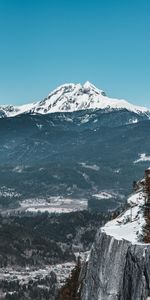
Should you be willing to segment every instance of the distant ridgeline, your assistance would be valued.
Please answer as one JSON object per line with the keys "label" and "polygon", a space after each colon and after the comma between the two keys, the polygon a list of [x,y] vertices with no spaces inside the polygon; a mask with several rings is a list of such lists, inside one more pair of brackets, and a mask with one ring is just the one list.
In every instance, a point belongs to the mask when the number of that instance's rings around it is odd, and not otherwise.
{"label": "distant ridgeline", "polygon": [[150,134],[150,110],[146,108],[133,105],[124,100],[113,99],[106,96],[106,93],[87,82],[83,85],[79,84],[66,84],[59,87],[50,93],[46,98],[41,101],[18,107],[12,106],[4,106],[0,107],[0,210],[15,209],[23,206],[25,201],[29,199],[37,205],[39,201],[46,200],[50,201],[59,196],[68,201],[68,199],[88,202],[90,210],[110,211],[114,210],[125,202],[127,196],[131,191],[131,183],[134,179],[138,180],[145,169],[148,168],[150,159],[150,145],[148,137]]}

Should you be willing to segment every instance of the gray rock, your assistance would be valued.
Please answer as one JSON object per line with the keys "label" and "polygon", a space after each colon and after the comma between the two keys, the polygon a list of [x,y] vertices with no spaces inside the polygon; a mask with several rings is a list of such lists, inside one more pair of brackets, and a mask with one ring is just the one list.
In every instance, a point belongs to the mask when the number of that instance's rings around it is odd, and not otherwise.
{"label": "gray rock", "polygon": [[150,246],[145,244],[145,245],[138,244],[134,245],[130,242],[125,240],[118,240],[113,237],[109,236],[105,233],[99,230],[92,248],[83,285],[81,299],[84,300],[146,300],[150,293]]}

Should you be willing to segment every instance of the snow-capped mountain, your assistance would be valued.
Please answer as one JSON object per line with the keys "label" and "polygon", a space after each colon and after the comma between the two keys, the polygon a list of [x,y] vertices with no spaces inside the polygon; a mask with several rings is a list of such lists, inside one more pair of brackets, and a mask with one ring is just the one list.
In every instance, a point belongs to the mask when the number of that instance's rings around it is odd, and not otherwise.
{"label": "snow-capped mountain", "polygon": [[62,85],[50,93],[44,100],[37,102],[25,105],[19,106],[0,106],[0,117],[12,117],[23,113],[38,114],[45,114],[57,112],[72,112],[82,110],[87,110],[91,109],[93,110],[97,109],[118,110],[126,109],[127,110],[139,114],[146,114],[150,117],[150,110],[144,107],[138,106],[131,104],[125,100],[121,100],[110,98],[106,96],[105,92],[97,88],[89,82],[84,83],[83,85],[79,84],[75,84],[71,83]]}

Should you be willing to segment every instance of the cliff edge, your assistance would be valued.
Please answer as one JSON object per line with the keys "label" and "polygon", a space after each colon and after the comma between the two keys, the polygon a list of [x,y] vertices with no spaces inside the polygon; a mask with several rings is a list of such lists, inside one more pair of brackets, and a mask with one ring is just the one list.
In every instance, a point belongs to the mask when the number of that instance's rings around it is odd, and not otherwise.
{"label": "cliff edge", "polygon": [[91,250],[89,260],[87,266],[86,275],[83,283],[81,300],[149,300],[150,294],[150,242],[149,244],[150,236],[149,224],[150,216],[150,211],[149,190],[150,170],[145,172],[145,178],[136,184],[135,192],[127,199],[128,207],[124,212],[115,219],[109,222],[97,232],[96,238]]}

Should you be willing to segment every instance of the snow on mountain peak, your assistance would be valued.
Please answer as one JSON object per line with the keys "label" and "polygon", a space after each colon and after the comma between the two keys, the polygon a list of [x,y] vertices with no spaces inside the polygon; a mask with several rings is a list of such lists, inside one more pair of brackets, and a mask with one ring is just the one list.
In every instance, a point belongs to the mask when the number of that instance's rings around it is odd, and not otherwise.
{"label": "snow on mountain peak", "polygon": [[67,83],[60,86],[53,91],[48,95],[48,99],[49,98],[55,94],[59,93],[60,91],[65,94],[72,93],[73,93],[73,94],[77,92],[86,93],[99,94],[99,95],[103,94],[104,96],[105,92],[97,88],[93,84],[88,81],[87,81],[82,85],[79,83],[76,84],[72,83]]}
{"label": "snow on mountain peak", "polygon": [[97,88],[91,83],[88,81],[83,84],[84,85],[70,83],[62,85],[49,94],[47,98],[40,102],[36,104],[34,108],[34,112],[44,114],[42,113],[61,112],[66,112],[70,111],[71,112],[80,110],[95,109],[126,109],[138,113],[143,112],[147,112],[149,109],[142,107],[133,105],[124,100],[113,99],[106,96],[104,91]]}
{"label": "snow on mountain peak", "polygon": [[[91,83],[88,81],[83,84],[78,83],[78,84],[71,83],[67,83],[60,86],[50,93],[44,100],[26,105],[18,106],[14,106],[0,107],[1,116],[14,116],[23,113],[41,114],[45,114],[57,112],[71,112],[80,110],[95,109],[100,109],[117,110],[126,109],[133,112],[138,113],[150,113],[150,110],[144,107],[136,106],[124,100],[120,100],[107,97],[104,91],[97,88]],[[11,109],[8,108],[11,107]]]}
{"label": "snow on mountain peak", "polygon": [[96,94],[100,94],[101,95],[106,96],[105,92],[104,91],[99,89],[94,85],[88,81],[86,81],[83,85],[83,89],[87,90],[88,91],[92,91],[96,93]]}

